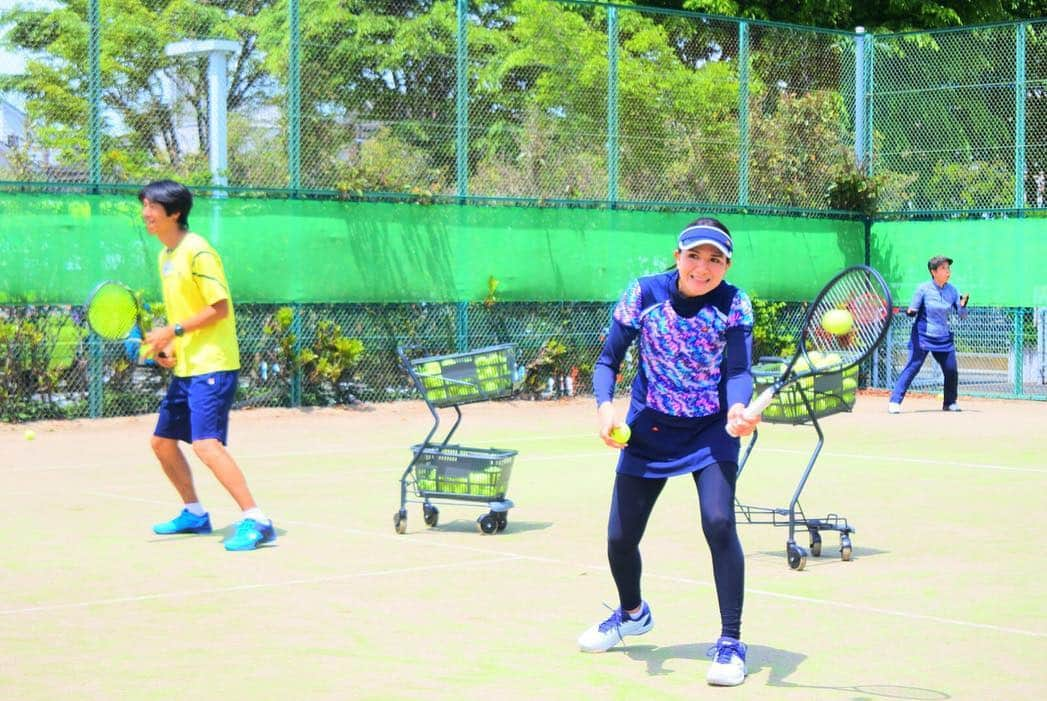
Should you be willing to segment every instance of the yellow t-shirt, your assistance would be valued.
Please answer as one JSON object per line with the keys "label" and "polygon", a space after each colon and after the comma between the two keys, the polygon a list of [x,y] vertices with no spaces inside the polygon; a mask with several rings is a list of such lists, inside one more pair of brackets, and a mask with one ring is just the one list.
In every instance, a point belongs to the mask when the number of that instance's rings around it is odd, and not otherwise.
{"label": "yellow t-shirt", "polygon": [[187,233],[173,250],[162,249],[158,257],[162,294],[168,323],[175,323],[197,314],[202,308],[227,299],[230,313],[224,319],[175,339],[174,349],[176,356],[174,374],[179,377],[188,377],[220,371],[239,370],[240,363],[233,304],[220,257],[205,239],[194,233]]}

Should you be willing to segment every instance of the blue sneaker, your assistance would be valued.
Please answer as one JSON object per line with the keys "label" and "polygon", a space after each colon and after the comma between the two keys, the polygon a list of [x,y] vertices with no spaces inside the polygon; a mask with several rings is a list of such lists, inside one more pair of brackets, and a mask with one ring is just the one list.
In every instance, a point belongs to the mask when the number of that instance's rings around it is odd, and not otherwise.
{"label": "blue sneaker", "polygon": [[579,637],[578,642],[579,648],[585,652],[604,652],[619,643],[624,641],[624,637],[628,635],[640,635],[650,631],[653,626],[653,618],[649,606],[644,602],[638,618],[633,619],[620,608],[615,609],[607,619],[587,630]]}
{"label": "blue sneaker", "polygon": [[745,661],[747,648],[745,644],[733,638],[723,636],[718,639],[716,643],[706,654],[714,658],[707,674],[707,682],[712,685],[723,686],[734,686],[742,684],[747,673]]}
{"label": "blue sneaker", "polygon": [[199,534],[208,534],[212,532],[212,527],[207,512],[201,516],[197,516],[184,509],[181,513],[172,520],[154,525],[153,529],[154,533],[162,535],[192,533]]}
{"label": "blue sneaker", "polygon": [[224,542],[225,549],[231,551],[237,551],[252,550],[263,544],[275,541],[276,537],[275,529],[271,521],[267,524],[263,525],[253,519],[248,518],[241,521],[238,525],[235,534]]}

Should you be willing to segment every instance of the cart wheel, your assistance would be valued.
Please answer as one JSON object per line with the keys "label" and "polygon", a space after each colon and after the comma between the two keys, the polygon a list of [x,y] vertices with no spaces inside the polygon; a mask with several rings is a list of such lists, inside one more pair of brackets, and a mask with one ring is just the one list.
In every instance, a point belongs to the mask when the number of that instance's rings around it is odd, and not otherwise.
{"label": "cart wheel", "polygon": [[439,512],[438,508],[429,504],[423,504],[423,518],[426,525],[430,527],[436,527],[439,519]]}
{"label": "cart wheel", "polygon": [[501,532],[505,530],[507,526],[507,512],[498,512],[495,514],[496,528],[496,532]]}
{"label": "cart wheel", "polygon": [[478,525],[480,532],[486,535],[494,534],[497,529],[497,523],[493,513],[487,513],[477,519]]}
{"label": "cart wheel", "polygon": [[808,553],[807,550],[793,543],[787,544],[787,557],[790,568],[799,571],[804,569]]}
{"label": "cart wheel", "polygon": [[850,561],[852,557],[852,545],[849,536],[842,533],[840,541],[840,552],[841,560],[846,561]]}
{"label": "cart wheel", "polygon": [[394,528],[397,534],[403,534],[406,532],[407,522],[407,514],[406,510],[402,509],[394,515]]}
{"label": "cart wheel", "polygon": [[815,557],[820,557],[822,549],[822,541],[820,534],[817,530],[809,530],[810,538],[810,554]]}

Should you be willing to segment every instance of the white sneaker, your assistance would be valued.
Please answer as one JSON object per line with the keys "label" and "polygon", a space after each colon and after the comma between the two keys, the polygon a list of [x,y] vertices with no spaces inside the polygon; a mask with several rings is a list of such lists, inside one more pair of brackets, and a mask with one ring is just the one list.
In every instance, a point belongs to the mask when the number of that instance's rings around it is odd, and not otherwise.
{"label": "white sneaker", "polygon": [[609,618],[585,631],[578,639],[579,648],[586,652],[603,652],[613,647],[620,642],[628,635],[640,635],[650,631],[653,626],[653,618],[649,606],[644,602],[638,618],[634,620],[620,608],[614,610]]}
{"label": "white sneaker", "polygon": [[962,410],[960,406],[955,402],[944,409],[945,411],[954,412],[961,412]]}
{"label": "white sneaker", "polygon": [[902,413],[901,403],[890,402],[888,405],[888,414],[898,414]]}
{"label": "white sneaker", "polygon": [[707,654],[713,657],[713,661],[707,673],[707,682],[712,685],[723,686],[735,686],[743,683],[747,673],[745,661],[747,646],[738,640],[725,636],[719,638],[716,644],[711,648]]}

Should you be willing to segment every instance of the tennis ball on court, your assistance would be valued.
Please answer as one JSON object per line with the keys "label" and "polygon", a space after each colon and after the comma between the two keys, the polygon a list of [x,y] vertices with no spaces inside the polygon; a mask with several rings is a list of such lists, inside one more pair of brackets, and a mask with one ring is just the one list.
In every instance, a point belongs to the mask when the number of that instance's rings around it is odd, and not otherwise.
{"label": "tennis ball on court", "polygon": [[840,336],[848,333],[853,328],[853,317],[847,310],[841,309],[833,309],[826,312],[821,319],[821,324],[822,328],[834,335]]}
{"label": "tennis ball on court", "polygon": [[27,429],[24,433],[25,439],[31,441],[35,439],[36,435],[35,431],[31,429]]}
{"label": "tennis ball on court", "polygon": [[626,444],[631,436],[631,429],[628,424],[620,424],[613,427],[610,433],[610,437],[615,441],[622,444]]}

